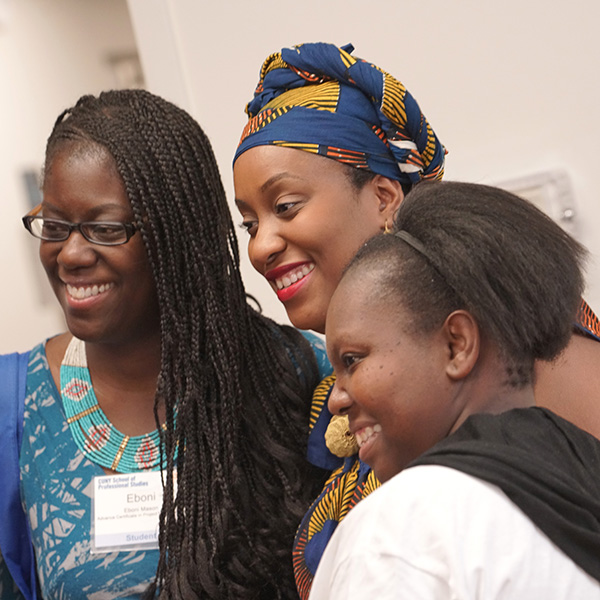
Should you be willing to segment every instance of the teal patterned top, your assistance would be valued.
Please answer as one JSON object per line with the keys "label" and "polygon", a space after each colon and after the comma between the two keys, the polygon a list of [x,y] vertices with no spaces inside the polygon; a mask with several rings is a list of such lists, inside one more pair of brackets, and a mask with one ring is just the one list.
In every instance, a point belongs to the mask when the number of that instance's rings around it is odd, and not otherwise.
{"label": "teal patterned top", "polygon": [[[23,501],[29,518],[37,565],[38,578],[43,598],[66,600],[105,600],[117,598],[138,599],[154,578],[159,556],[159,550],[126,551],[97,554],[90,554],[90,539],[93,477],[105,475],[102,468],[86,459],[75,443],[67,425],[61,398],[50,373],[43,343],[31,350],[27,378],[27,395],[25,401],[24,424],[20,461]],[[6,588],[0,587],[0,598],[11,598]],[[0,586],[4,578],[0,574]]]}
{"label": "teal patterned top", "polygon": [[[20,460],[22,500],[30,522],[41,595],[43,599],[78,600],[139,599],[154,577],[159,557],[159,550],[122,551],[92,555],[90,541],[93,477],[105,475],[102,468],[88,460],[78,448],[70,432],[60,395],[53,381],[42,342],[31,351],[28,365],[23,434]],[[18,591],[0,555],[0,600],[22,600],[23,596]],[[302,332],[313,348],[321,376],[329,374],[331,370],[322,338],[308,332]]]}

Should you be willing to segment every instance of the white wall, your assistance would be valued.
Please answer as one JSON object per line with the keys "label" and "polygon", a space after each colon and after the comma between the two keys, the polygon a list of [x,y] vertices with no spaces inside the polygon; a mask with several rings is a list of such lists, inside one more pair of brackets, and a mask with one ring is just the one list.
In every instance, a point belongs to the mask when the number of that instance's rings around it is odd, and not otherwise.
{"label": "white wall", "polygon": [[[22,170],[40,168],[46,138],[58,113],[81,95],[116,86],[107,58],[109,54],[135,50],[131,18],[149,89],[190,110],[211,137],[228,193],[232,199],[231,159],[246,119],[242,109],[252,95],[262,60],[271,52],[302,41],[353,42],[356,55],[375,62],[403,81],[415,96],[448,149],[447,178],[493,183],[555,167],[566,169],[572,182],[578,206],[578,236],[592,251],[586,298],[600,312],[600,204],[596,198],[597,138],[600,131],[600,46],[597,41],[600,6],[595,0],[572,0],[569,4],[548,0],[485,2],[471,0],[374,0],[368,4],[363,0],[312,0],[251,3],[241,0],[95,0],[0,0],[0,272],[2,284],[0,299],[0,352],[23,350],[63,328],[61,314],[37,264],[36,243],[23,231],[19,217],[28,209]],[[269,288],[245,260],[244,275],[249,291],[258,296],[268,314],[283,321],[286,315]],[[244,234],[240,231],[241,246],[245,248]]]}
{"label": "white wall", "polygon": [[[264,57],[282,47],[306,41],[353,42],[356,56],[371,60],[404,82],[414,95],[448,150],[446,178],[493,184],[550,168],[565,168],[573,185],[578,211],[578,237],[592,252],[586,297],[594,309],[600,312],[600,203],[597,198],[598,138],[600,131],[600,44],[598,40],[600,5],[596,0],[541,0],[490,2],[475,0],[357,0],[249,1],[245,0],[127,0],[149,89],[191,111],[211,138],[228,192],[232,198],[231,160],[245,121],[243,106],[250,100]],[[259,297],[268,314],[284,321],[284,311],[268,287],[246,262],[243,274],[249,290]]]}
{"label": "white wall", "polygon": [[0,353],[27,349],[48,336],[64,329],[62,315],[37,260],[37,242],[26,233],[19,219],[29,208],[21,173],[28,169],[39,171],[42,164],[45,142],[59,113],[77,100],[81,95],[115,87],[116,81],[107,58],[116,53],[136,51],[126,0],[0,0],[0,277],[2,282],[0,297]]}

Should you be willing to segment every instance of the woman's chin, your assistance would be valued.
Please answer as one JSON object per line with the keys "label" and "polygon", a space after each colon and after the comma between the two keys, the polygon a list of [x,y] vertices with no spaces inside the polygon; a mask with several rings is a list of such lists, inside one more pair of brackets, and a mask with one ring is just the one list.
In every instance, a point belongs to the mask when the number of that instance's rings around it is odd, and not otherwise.
{"label": "woman's chin", "polygon": [[292,325],[298,329],[314,331],[321,334],[325,334],[325,317],[319,318],[318,317],[301,315],[294,311],[288,310],[287,313]]}

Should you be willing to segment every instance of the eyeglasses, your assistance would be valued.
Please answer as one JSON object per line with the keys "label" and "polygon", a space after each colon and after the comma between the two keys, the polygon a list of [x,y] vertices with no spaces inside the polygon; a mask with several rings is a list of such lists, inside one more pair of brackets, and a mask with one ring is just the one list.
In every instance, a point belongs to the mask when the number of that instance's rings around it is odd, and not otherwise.
{"label": "eyeglasses", "polygon": [[85,239],[92,243],[107,246],[119,245],[127,243],[137,230],[137,226],[132,223],[111,222],[103,221],[94,221],[75,223],[57,219],[46,218],[42,216],[36,216],[42,209],[41,203],[21,219],[25,227],[34,237],[47,241],[57,242],[67,240],[73,230],[78,230]]}

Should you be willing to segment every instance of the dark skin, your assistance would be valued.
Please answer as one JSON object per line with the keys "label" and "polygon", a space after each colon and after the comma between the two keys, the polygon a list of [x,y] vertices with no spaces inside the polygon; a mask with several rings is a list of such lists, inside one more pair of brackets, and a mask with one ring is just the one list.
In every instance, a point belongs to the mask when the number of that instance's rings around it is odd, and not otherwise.
{"label": "dark skin", "polygon": [[396,298],[379,300],[373,290],[380,289],[381,274],[369,273],[368,268],[359,268],[344,277],[334,294],[327,315],[327,351],[338,378],[328,400],[329,410],[334,414],[348,416],[350,429],[356,436],[360,446],[359,458],[371,466],[379,481],[385,482],[403,469],[413,460],[454,431],[471,415],[480,413],[499,414],[511,409],[528,407],[534,404],[533,386],[513,387],[506,384],[506,369],[496,345],[482,334],[475,319],[467,310],[457,310],[448,315],[441,327],[429,333],[410,332],[410,324],[415,317]]}
{"label": "dark skin", "polygon": [[[269,146],[258,146],[247,151],[235,162],[234,173],[238,206],[245,222],[250,225],[249,256],[256,269],[264,274],[267,262],[272,261],[275,266],[313,259],[317,265],[310,285],[305,285],[303,291],[285,305],[291,321],[302,328],[323,332],[325,327],[325,316],[331,296],[351,255],[357,251],[363,241],[383,230],[386,220],[391,226],[394,213],[404,197],[399,183],[379,175],[360,192],[365,196],[365,205],[375,209],[374,217],[356,219],[350,211],[337,211],[334,225],[352,233],[350,237],[344,233],[332,234],[332,226],[327,215],[315,215],[314,210],[321,211],[334,200],[332,183],[339,175],[340,166],[334,161],[299,150]],[[539,362],[536,366],[535,398],[538,405],[549,408],[600,439],[600,343],[574,335],[563,355],[553,364]],[[266,194],[263,188],[264,183],[274,178],[282,188]],[[328,285],[318,285],[320,271],[326,275],[321,279]],[[374,201],[369,206],[368,197]]]}
{"label": "dark skin", "polygon": [[600,343],[580,335],[573,335],[569,344],[563,353],[552,363],[537,361],[535,369],[536,376],[535,393],[537,405],[548,408],[594,436],[600,439]]}
{"label": "dark skin", "polygon": [[[66,240],[61,242],[41,241],[40,258],[65,316],[69,331],[50,339],[45,346],[49,365],[56,387],[60,390],[60,365],[73,334],[85,342],[88,366],[99,405],[113,426],[125,435],[134,436],[149,433],[156,428],[154,404],[161,357],[161,344],[158,306],[154,282],[141,236],[136,232],[126,244],[115,246],[102,246],[91,242],[75,229]],[[110,155],[100,147],[81,147],[67,145],[55,155],[46,171],[42,209],[43,216],[73,222],[98,221],[132,222],[133,213],[122,182]],[[159,406],[158,414],[161,421],[165,419],[164,407]]]}
{"label": "dark skin", "polygon": [[[154,399],[158,373],[160,369],[160,338],[159,338],[131,348],[121,345],[86,344],[88,363],[94,386],[94,392],[103,411],[116,429],[129,436],[142,435],[156,429],[154,414]],[[72,335],[66,332],[49,340],[46,345],[46,352],[50,369],[58,390],[60,387],[60,365]],[[162,422],[165,418],[164,407],[159,407],[159,415]]]}

